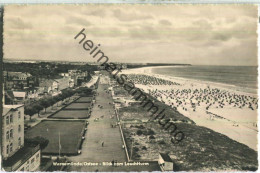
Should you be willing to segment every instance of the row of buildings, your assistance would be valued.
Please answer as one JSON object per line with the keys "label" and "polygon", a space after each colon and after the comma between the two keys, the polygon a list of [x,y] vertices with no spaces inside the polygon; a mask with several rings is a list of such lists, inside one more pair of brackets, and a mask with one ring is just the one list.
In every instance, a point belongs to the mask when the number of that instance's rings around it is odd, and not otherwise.
{"label": "row of buildings", "polygon": [[4,81],[3,85],[4,91],[4,98],[5,102],[3,106],[2,121],[2,134],[1,138],[2,144],[1,143],[2,159],[2,169],[5,171],[21,171],[23,172],[40,171],[41,159],[41,149],[39,144],[34,144],[25,142],[24,137],[24,103],[26,99],[37,99],[42,97],[46,95],[57,95],[64,89],[81,85],[88,78],[88,73],[77,70],[69,70],[68,73],[60,73],[60,78],[56,79],[51,79],[37,78],[28,73],[16,72],[8,72],[6,71],[3,73],[4,77]]}
{"label": "row of buildings", "polygon": [[4,71],[4,82],[5,98],[6,104],[23,104],[26,99],[37,99],[42,97],[46,95],[50,95],[54,96],[59,94],[63,89],[70,88],[81,85],[88,77],[88,72],[84,72],[77,70],[69,70],[68,73],[60,73],[60,78],[54,79],[38,78],[28,73],[16,72],[10,72]]}

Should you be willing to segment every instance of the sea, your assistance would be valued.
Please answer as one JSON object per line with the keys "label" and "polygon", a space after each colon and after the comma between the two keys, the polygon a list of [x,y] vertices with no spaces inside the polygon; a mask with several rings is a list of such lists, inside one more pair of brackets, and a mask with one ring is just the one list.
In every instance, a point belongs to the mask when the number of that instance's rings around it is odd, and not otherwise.
{"label": "sea", "polygon": [[153,67],[152,72],[156,74],[166,75],[176,77],[206,81],[234,86],[245,89],[244,91],[256,93],[257,91],[258,86],[257,79],[258,74],[257,70],[257,66],[197,66],[193,65],[191,66],[186,66],[160,67],[154,68]]}

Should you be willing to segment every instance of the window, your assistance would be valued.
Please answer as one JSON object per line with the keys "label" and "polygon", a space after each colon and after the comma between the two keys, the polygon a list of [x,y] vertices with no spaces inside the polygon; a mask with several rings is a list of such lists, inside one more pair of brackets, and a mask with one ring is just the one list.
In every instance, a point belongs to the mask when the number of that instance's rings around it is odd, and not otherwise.
{"label": "window", "polygon": [[14,151],[13,150],[13,144],[11,142],[10,147],[10,152]]}
{"label": "window", "polygon": [[18,116],[19,120],[21,117],[21,113],[22,112],[18,111]]}
{"label": "window", "polygon": [[11,114],[10,117],[10,123],[13,123],[13,114]]}
{"label": "window", "polygon": [[9,152],[9,145],[7,145],[6,150],[7,155]]}
{"label": "window", "polygon": [[7,116],[6,119],[6,123],[8,126],[9,122],[9,116]]}
{"label": "window", "polygon": [[7,131],[6,134],[6,140],[10,139],[9,138],[9,131]]}
{"label": "window", "polygon": [[10,132],[10,138],[13,138],[13,129],[11,129]]}
{"label": "window", "polygon": [[34,157],[31,161],[31,164],[34,163],[35,159]]}
{"label": "window", "polygon": [[24,167],[19,171],[23,172],[24,171]]}
{"label": "window", "polygon": [[27,164],[26,169],[25,171],[29,171],[29,164],[28,166]]}
{"label": "window", "polygon": [[18,128],[18,132],[21,132],[21,125],[19,125]]}
{"label": "window", "polygon": [[38,159],[40,155],[39,152],[36,156],[37,160]]}
{"label": "window", "polygon": [[19,137],[18,140],[18,144],[20,147],[21,143],[21,137]]}

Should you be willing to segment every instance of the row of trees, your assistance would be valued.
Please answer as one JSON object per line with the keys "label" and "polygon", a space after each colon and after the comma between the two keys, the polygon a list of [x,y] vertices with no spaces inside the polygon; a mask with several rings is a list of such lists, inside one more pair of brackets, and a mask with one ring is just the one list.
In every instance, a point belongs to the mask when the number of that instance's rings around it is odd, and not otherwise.
{"label": "row of trees", "polygon": [[39,118],[40,114],[40,113],[43,109],[44,110],[46,114],[46,109],[51,106],[53,107],[56,103],[58,107],[58,103],[61,101],[63,101],[67,98],[71,99],[69,98],[72,96],[76,93],[82,94],[81,93],[87,90],[83,89],[80,89],[80,88],[76,90],[70,89],[66,89],[62,91],[62,93],[56,96],[50,97],[46,97],[39,100],[38,101],[28,105],[25,105],[25,110],[24,112],[25,114],[30,116],[30,120],[32,116],[37,113]]}

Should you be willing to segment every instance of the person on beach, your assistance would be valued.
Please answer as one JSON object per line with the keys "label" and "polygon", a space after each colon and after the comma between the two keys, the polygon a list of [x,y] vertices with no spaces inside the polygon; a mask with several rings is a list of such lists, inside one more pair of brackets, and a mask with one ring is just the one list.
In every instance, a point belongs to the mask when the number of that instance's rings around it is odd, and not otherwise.
{"label": "person on beach", "polygon": [[111,164],[112,162],[112,166],[114,166],[114,160],[112,160]]}

